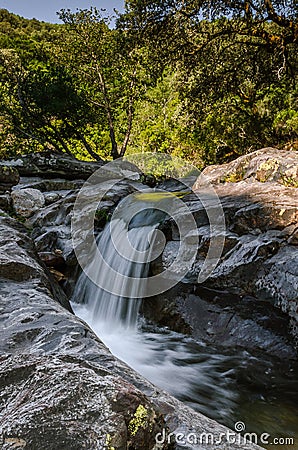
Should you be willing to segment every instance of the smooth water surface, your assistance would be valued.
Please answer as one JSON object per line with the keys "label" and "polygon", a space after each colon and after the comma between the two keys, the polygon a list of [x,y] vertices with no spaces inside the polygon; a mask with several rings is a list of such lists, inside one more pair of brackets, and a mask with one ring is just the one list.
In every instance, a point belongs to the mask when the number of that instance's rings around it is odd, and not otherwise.
{"label": "smooth water surface", "polygon": [[[150,251],[150,239],[161,218],[160,212],[147,211],[136,214],[130,222],[119,217],[106,226],[98,240],[98,247],[103,257],[99,264],[94,268],[98,285],[92,283],[83,272],[77,283],[72,304],[75,313],[89,324],[102,341],[107,345],[113,354],[125,362],[154,384],[170,393],[196,410],[234,429],[235,422],[245,422],[246,431],[259,434],[268,433],[273,437],[296,437],[296,444],[288,447],[275,445],[268,448],[282,449],[289,448],[298,450],[298,423],[297,362],[281,361],[277,358],[272,358],[265,354],[252,354],[245,350],[217,347],[175,332],[151,326],[140,320],[138,314],[142,293],[142,280],[148,275]],[[132,292],[131,297],[111,294],[111,288],[121,292]],[[124,216],[131,217],[129,205],[124,210]],[[117,273],[111,277],[110,267]],[[130,277],[134,277],[136,281],[132,282]]]}
{"label": "smooth water surface", "polygon": [[154,384],[170,393],[196,410],[233,429],[236,422],[241,421],[245,423],[247,432],[268,433],[273,437],[296,437],[296,446],[269,446],[278,449],[287,448],[298,449],[298,425],[297,364],[285,363],[273,358],[264,360],[262,356],[254,356],[245,351],[226,351],[222,348],[213,347],[202,342],[196,342],[190,337],[165,329],[160,329],[141,323],[138,329],[119,328],[115,326],[109,329],[100,320],[94,321],[92,314],[85,305],[73,304],[76,314],[87,322],[115,356],[122,360]]}

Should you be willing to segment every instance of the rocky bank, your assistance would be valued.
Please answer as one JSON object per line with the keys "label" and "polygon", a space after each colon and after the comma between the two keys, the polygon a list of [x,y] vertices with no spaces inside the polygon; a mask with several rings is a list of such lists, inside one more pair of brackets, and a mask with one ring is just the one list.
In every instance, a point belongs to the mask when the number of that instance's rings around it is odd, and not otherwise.
{"label": "rocky bank", "polygon": [[[194,334],[203,334],[211,340],[233,345],[256,345],[261,349],[272,345],[266,338],[274,323],[279,323],[279,335],[287,339],[289,335],[297,344],[298,328],[298,199],[297,195],[298,179],[298,153],[267,148],[243,156],[232,162],[221,166],[211,166],[204,170],[193,191],[200,193],[207,183],[211,183],[221,203],[225,217],[224,246],[222,255],[215,269],[209,278],[199,286],[196,282],[197,275],[202,267],[211,240],[208,218],[204,207],[196,195],[191,194],[183,198],[196,219],[199,236],[199,247],[195,263],[185,280],[186,284],[152,301],[158,305],[158,309],[150,307],[150,303],[144,305],[145,314],[162,324],[169,315],[174,317],[173,328],[179,316],[179,324],[190,328]],[[161,259],[158,263],[163,269],[168,267],[173,260],[179,246],[177,228],[172,220],[167,225],[167,243]],[[258,323],[265,334],[260,340],[260,333],[251,332]],[[203,320],[197,321],[196,310],[205,312]],[[270,312],[279,316],[277,322]],[[201,304],[207,299],[208,307]],[[255,335],[258,342],[253,343]],[[256,320],[257,310],[260,317]],[[213,238],[217,238],[215,230]]]}
{"label": "rocky bank", "polygon": [[[147,381],[122,362],[115,358],[85,323],[73,315],[68,300],[78,273],[75,255],[73,251],[70,226],[74,202],[83,183],[103,163],[81,163],[66,156],[48,155],[35,155],[0,164],[0,239],[0,299],[2,328],[0,374],[0,414],[1,444],[3,449],[57,450],[108,449],[207,448],[200,444],[181,447],[177,444],[156,446],[154,437],[164,429],[168,432],[225,434],[225,427],[195,412]],[[295,152],[284,152],[274,149],[262,149],[226,165],[207,168],[203,174],[214,186],[223,206],[226,223],[224,252],[213,275],[201,285],[195,281],[210,241],[208,222],[201,201],[193,193],[183,198],[194,213],[200,236],[197,258],[192,270],[173,291],[143,303],[143,315],[159,324],[227,345],[258,349],[283,358],[295,358],[294,338],[297,334],[297,289],[298,285],[297,208],[298,158]],[[100,202],[94,218],[98,233],[121,198],[137,189],[136,180],[129,178],[117,184]],[[162,225],[166,231],[167,243],[162,256],[152,267],[152,271],[167,267],[174,256],[178,242],[176,225],[170,220]],[[222,443],[207,447],[215,449],[258,448],[252,445]],[[200,189],[199,181],[195,189]]]}

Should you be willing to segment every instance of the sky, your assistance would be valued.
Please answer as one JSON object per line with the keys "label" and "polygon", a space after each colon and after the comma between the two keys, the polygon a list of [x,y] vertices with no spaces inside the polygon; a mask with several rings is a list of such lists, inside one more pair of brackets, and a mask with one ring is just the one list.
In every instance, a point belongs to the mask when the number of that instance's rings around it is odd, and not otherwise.
{"label": "sky", "polygon": [[122,13],[124,6],[124,0],[0,0],[0,9],[3,8],[11,12],[30,19],[35,18],[41,21],[56,23],[60,23],[56,12],[62,9],[70,9],[74,11],[78,8],[83,9],[93,6],[97,7],[98,9],[105,8],[107,13],[113,14],[113,8],[115,8]]}

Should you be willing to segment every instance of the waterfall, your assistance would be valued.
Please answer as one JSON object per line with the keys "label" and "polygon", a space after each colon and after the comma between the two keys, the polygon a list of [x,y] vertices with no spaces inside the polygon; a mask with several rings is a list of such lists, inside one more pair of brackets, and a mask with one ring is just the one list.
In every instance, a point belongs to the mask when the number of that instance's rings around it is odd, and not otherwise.
{"label": "waterfall", "polygon": [[[96,283],[92,282],[83,271],[79,278],[72,299],[74,303],[84,305],[88,313],[90,323],[101,324],[102,329],[110,330],[115,328],[134,329],[137,324],[138,313],[144,287],[143,278],[147,278],[154,241],[154,232],[161,218],[160,211],[151,208],[143,210],[134,215],[135,205],[133,209],[123,205],[120,216],[108,222],[97,240],[97,245],[102,258],[92,269],[95,276]],[[105,289],[107,282],[111,277],[116,291],[130,293],[129,298],[113,294]]]}

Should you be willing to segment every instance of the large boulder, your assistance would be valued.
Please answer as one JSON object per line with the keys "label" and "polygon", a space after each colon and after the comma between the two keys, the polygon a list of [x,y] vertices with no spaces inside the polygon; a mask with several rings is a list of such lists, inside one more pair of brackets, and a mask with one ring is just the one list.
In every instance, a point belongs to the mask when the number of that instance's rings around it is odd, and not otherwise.
{"label": "large boulder", "polygon": [[32,216],[35,212],[39,210],[44,206],[45,202],[45,198],[42,192],[37,189],[29,188],[23,189],[14,190],[11,195],[12,196],[13,206],[17,214],[25,218]]}
{"label": "large boulder", "polygon": [[17,169],[21,176],[32,176],[44,178],[53,178],[60,177],[67,180],[84,179],[88,179],[91,174],[93,173],[105,163],[102,160],[95,162],[80,161],[70,155],[47,152],[42,153],[33,153],[5,163],[7,165],[12,169]]}
{"label": "large boulder", "polygon": [[[268,302],[286,312],[290,318],[289,326],[295,339],[298,339],[298,298],[297,294],[298,272],[298,251],[297,244],[298,220],[297,187],[293,187],[297,181],[298,156],[297,152],[280,151],[272,148],[258,151],[221,166],[212,166],[207,168],[194,186],[194,190],[198,196],[192,194],[184,197],[184,201],[194,215],[198,229],[198,251],[195,263],[185,278],[187,282],[197,284],[198,275],[203,266],[209,247],[211,238],[224,237],[224,249],[215,269],[203,285],[208,288],[225,291],[242,296],[249,295]],[[199,197],[208,195],[206,188],[206,180],[211,183],[224,211],[226,229],[216,232],[211,237],[209,222],[205,207]],[[170,220],[162,226],[168,240],[162,257],[154,263],[153,270],[157,272],[169,267],[176,257],[179,245],[178,239],[179,233],[173,220]],[[268,168],[266,176],[261,175],[271,160],[278,161],[272,170]],[[184,260],[179,267],[183,270]],[[285,184],[285,176],[289,177]],[[212,198],[209,203],[212,207]]]}
{"label": "large boulder", "polygon": [[38,257],[34,243],[28,235],[27,230],[24,225],[11,218],[0,210],[0,234],[1,238],[0,253],[0,278],[3,286],[9,281],[15,283],[26,283],[32,280],[38,280],[38,283],[45,287],[52,297],[67,309],[72,310],[64,292],[57,284],[51,274]]}
{"label": "large boulder", "polygon": [[297,161],[298,157],[296,151],[280,150],[269,147],[242,156],[231,162],[220,165],[212,165],[206,168],[203,172],[204,178],[213,183],[236,182],[244,180],[256,180],[262,182],[268,182],[272,181],[277,182],[286,186],[294,187],[298,187],[298,170]]}
{"label": "large boulder", "polygon": [[19,180],[19,173],[17,169],[11,166],[7,165],[3,163],[0,163],[0,193],[6,192],[7,190],[9,191],[14,185],[18,184]]}
{"label": "large boulder", "polygon": [[[40,209],[31,217],[27,220],[27,225],[33,229],[32,234],[37,247],[38,251],[43,252],[61,250],[67,265],[71,266],[75,266],[77,262],[73,248],[71,229],[71,221],[73,217],[73,208],[79,192],[79,189],[66,192],[60,193],[59,199]],[[92,185],[84,190],[84,194],[81,194],[81,210],[77,210],[79,221],[83,215],[88,215],[95,207],[97,208],[94,219],[95,227],[97,231],[102,229],[108,219],[109,215],[122,198],[135,191],[134,182],[128,181],[120,182],[111,188],[108,192],[104,193],[101,202],[96,202],[101,193],[98,189],[94,189]],[[85,229],[81,228],[79,233],[85,233]],[[84,222],[81,226],[84,227]]]}

